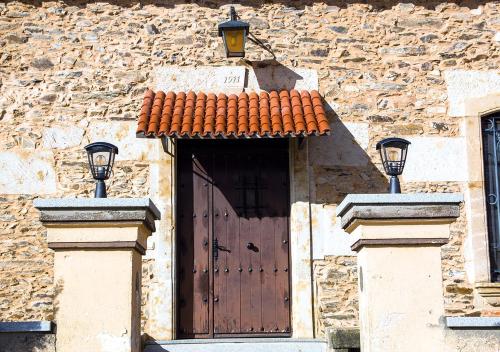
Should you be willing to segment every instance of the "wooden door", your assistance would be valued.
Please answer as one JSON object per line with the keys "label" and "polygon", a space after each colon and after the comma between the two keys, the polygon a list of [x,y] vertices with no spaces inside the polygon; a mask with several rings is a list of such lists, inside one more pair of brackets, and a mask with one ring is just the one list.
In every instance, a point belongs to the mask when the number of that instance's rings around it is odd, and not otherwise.
{"label": "wooden door", "polygon": [[240,336],[290,336],[289,237],[289,181],[287,141],[182,141],[178,147],[179,176],[178,211],[179,215],[178,286],[178,337],[183,338],[233,337]]}

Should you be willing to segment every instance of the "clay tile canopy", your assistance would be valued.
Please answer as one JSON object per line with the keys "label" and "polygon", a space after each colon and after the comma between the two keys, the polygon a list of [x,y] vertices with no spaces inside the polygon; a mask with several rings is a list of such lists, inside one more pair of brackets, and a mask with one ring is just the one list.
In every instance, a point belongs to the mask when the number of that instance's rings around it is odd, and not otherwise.
{"label": "clay tile canopy", "polygon": [[306,91],[288,90],[254,93],[256,92],[226,95],[222,93],[218,95],[192,92],[166,93],[160,91],[154,92],[148,88],[145,94],[140,112],[137,129],[137,137],[199,138],[204,139],[218,138],[287,137],[302,137],[314,135],[328,135],[330,130],[321,97],[317,91]]}

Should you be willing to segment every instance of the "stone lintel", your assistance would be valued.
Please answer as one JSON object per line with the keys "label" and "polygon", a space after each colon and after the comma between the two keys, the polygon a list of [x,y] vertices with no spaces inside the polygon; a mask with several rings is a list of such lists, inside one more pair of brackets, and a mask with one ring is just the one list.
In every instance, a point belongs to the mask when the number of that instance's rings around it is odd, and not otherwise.
{"label": "stone lintel", "polygon": [[416,194],[351,194],[347,196],[337,208],[337,216],[341,217],[341,225],[343,229],[354,230],[357,220],[372,221],[380,221],[389,220],[405,222],[411,221],[448,220],[456,219],[460,214],[459,204],[463,201],[463,195],[455,193],[418,193]]}
{"label": "stone lintel", "polygon": [[33,204],[40,212],[40,220],[47,226],[54,226],[66,224],[90,224],[121,223],[142,222],[150,231],[155,232],[155,226],[154,221],[160,219],[160,212],[149,198],[74,198],[67,198],[65,199],[36,199]]}

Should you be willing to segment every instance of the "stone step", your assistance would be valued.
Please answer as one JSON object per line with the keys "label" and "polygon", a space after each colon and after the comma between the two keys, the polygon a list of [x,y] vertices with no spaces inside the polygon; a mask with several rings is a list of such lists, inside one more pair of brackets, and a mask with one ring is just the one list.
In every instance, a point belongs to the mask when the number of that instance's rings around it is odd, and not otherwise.
{"label": "stone step", "polygon": [[151,341],[146,343],[144,352],[243,352],[327,352],[327,345],[326,341],[314,339],[267,338],[243,338],[241,339],[203,339],[183,340],[161,341]]}

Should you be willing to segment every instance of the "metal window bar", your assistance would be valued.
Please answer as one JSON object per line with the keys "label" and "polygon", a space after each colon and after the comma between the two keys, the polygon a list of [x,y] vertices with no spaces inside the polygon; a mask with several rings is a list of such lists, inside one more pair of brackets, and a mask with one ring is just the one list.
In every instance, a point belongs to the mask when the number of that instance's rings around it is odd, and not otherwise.
{"label": "metal window bar", "polygon": [[482,121],[483,160],[484,165],[486,201],[488,232],[490,260],[490,264],[492,281],[500,281],[500,162],[499,158],[500,154],[500,114],[486,117]]}

